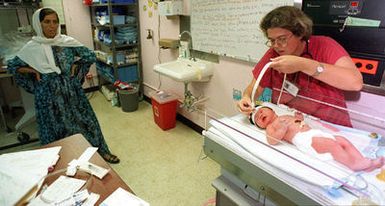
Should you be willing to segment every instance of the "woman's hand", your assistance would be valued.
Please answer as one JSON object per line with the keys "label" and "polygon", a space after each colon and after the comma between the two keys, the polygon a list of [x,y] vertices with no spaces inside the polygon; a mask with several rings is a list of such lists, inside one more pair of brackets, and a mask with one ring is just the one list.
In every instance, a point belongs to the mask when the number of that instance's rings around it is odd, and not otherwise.
{"label": "woman's hand", "polygon": [[240,112],[246,115],[250,115],[253,109],[252,103],[250,98],[248,97],[242,97],[242,98],[237,104]]}
{"label": "woman's hand", "polygon": [[77,64],[73,64],[71,67],[71,77],[73,77],[77,72]]}
{"label": "woman's hand", "polygon": [[41,76],[39,72],[34,69],[30,67],[21,67],[17,69],[17,72],[23,74],[34,74],[37,81],[40,81],[41,80]]}
{"label": "woman's hand", "polygon": [[295,73],[302,70],[301,68],[303,67],[304,60],[306,60],[306,58],[300,57],[293,55],[284,55],[274,58],[271,59],[272,63],[271,63],[270,67],[280,72],[289,74],[294,73]]}

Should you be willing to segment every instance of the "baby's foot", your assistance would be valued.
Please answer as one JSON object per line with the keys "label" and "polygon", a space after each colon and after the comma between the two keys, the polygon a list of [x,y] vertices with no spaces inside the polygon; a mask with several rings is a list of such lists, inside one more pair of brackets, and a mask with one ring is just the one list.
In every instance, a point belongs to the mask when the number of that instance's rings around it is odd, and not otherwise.
{"label": "baby's foot", "polygon": [[379,168],[383,166],[385,162],[385,158],[383,157],[379,157],[379,158],[371,160],[371,163],[369,167],[365,169],[366,172],[370,172],[375,169]]}

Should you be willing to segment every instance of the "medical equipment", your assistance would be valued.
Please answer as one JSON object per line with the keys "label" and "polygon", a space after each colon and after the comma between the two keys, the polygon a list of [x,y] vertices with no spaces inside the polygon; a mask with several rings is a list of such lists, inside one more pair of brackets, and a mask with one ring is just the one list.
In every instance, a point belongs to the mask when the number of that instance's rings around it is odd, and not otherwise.
{"label": "medical equipment", "polygon": [[383,38],[385,34],[385,17],[382,10],[385,6],[385,1],[369,0],[352,0],[332,1],[302,0],[302,9],[308,16],[312,18],[314,25],[314,34],[330,36],[342,45],[348,51],[359,70],[361,71],[365,85],[363,90],[365,91],[377,94],[385,95],[385,53],[384,49],[385,45],[385,39]]}
{"label": "medical equipment", "polygon": [[[228,204],[241,205],[256,205],[261,203],[271,205],[295,204],[306,205],[350,205],[354,202],[360,202],[364,201],[373,202],[380,205],[385,204],[385,200],[382,194],[385,189],[385,184],[378,178],[374,178],[381,169],[377,169],[372,172],[356,173],[350,170],[333,160],[323,161],[305,154],[288,144],[271,145],[267,143],[265,131],[258,129],[250,124],[248,119],[241,114],[230,118],[225,117],[217,118],[212,117],[210,129],[203,132],[205,137],[204,144],[204,150],[207,155],[221,165],[221,176],[214,181],[213,185],[217,190],[217,199],[221,200]],[[318,127],[348,138],[356,148],[365,148],[371,144],[374,135],[369,132],[328,123],[305,113],[305,122],[313,128]],[[298,107],[302,104],[311,104],[312,101],[346,111],[348,110],[322,101],[322,98],[318,100],[299,95],[294,97],[283,92],[283,87],[277,91],[281,93],[276,101],[280,103],[281,98],[287,102],[299,102]],[[272,109],[279,115],[288,114],[292,115],[297,111],[284,105],[268,103],[263,103]],[[251,97],[254,105],[255,92],[263,75],[269,68],[269,62],[262,70],[254,86]],[[363,117],[374,118],[370,116]],[[379,118],[383,123],[383,119]]]}
{"label": "medical equipment", "polygon": [[[228,198],[233,202],[237,203],[246,199],[238,200],[242,195],[246,198],[254,199],[255,203],[263,201],[260,196],[265,196],[270,203],[279,205],[286,204],[315,205],[346,205],[350,204],[359,197],[368,197],[379,204],[385,204],[381,193],[385,188],[385,183],[373,178],[379,170],[368,173],[355,173],[332,161],[325,162],[305,155],[290,145],[282,145],[272,146],[266,143],[265,134],[250,124],[247,118],[242,115],[238,115],[230,118],[211,119],[211,129],[204,131],[204,150],[207,155],[221,165],[221,177],[212,183],[217,189],[217,195]],[[340,130],[340,133],[347,137],[359,148],[370,143],[370,133],[349,128],[348,130]],[[268,103],[268,107],[273,107],[279,114],[292,112],[273,104]],[[332,187],[342,195],[331,195]],[[225,192],[230,189],[239,191],[235,194]],[[308,119],[306,121],[311,122],[316,120]]]}
{"label": "medical equipment", "polygon": [[[31,16],[33,12],[38,6],[36,2],[32,2],[23,4],[23,8],[16,9],[17,5],[22,2],[20,0],[17,4],[15,1],[15,5],[5,5],[4,11],[11,10],[18,10],[15,13],[16,16],[9,16],[11,22],[18,21],[16,25],[22,26],[16,29],[18,30],[10,29],[6,31],[8,32],[1,35],[0,40],[2,47],[0,52],[0,56],[4,56],[4,65],[7,60],[12,59],[21,48],[29,41],[33,34],[32,29],[30,25]],[[18,107],[22,106],[24,108],[25,112],[23,116],[17,123],[15,127],[16,132],[19,143],[12,144],[0,147],[4,149],[32,142],[38,141],[38,139],[31,139],[29,134],[23,132],[26,127],[35,120],[34,96],[28,93],[19,87],[21,96],[21,101],[14,102],[9,104],[8,106],[13,107]],[[13,131],[7,127],[7,132]],[[2,69],[6,70],[6,66],[2,66]],[[7,73],[6,75],[13,76]]]}
{"label": "medical equipment", "polygon": [[[21,100],[22,101],[13,103],[10,106],[12,107],[21,106],[23,107],[25,112],[24,112],[23,116],[19,119],[15,126],[15,130],[14,133],[18,136],[16,136],[19,142],[7,145],[1,147],[1,149],[4,149],[13,147],[38,141],[40,140],[37,138],[32,138],[29,134],[24,131],[28,130],[26,128],[30,126],[36,119],[35,115],[34,96],[26,91],[20,87],[19,86],[21,96]],[[8,130],[8,132],[13,132],[10,130]]]}

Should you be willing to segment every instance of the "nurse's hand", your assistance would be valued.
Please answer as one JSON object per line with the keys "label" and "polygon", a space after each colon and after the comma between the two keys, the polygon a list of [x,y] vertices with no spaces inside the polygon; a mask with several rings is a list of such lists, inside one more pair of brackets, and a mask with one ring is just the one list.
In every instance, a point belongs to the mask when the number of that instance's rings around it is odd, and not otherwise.
{"label": "nurse's hand", "polygon": [[248,116],[249,115],[252,113],[253,107],[251,101],[252,100],[248,97],[242,97],[242,98],[237,104],[238,107],[240,112]]}
{"label": "nurse's hand", "polygon": [[295,73],[302,70],[301,69],[303,64],[307,59],[305,58],[293,55],[284,55],[274,58],[271,59],[271,63],[270,67],[282,73],[286,73],[288,74]]}

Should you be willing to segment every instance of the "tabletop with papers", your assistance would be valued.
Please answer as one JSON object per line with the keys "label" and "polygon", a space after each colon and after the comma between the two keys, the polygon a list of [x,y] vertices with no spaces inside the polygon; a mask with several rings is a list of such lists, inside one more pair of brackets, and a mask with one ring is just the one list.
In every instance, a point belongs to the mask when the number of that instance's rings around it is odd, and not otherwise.
{"label": "tabletop with papers", "polygon": [[[141,200],[139,205],[147,206],[146,202],[135,196],[133,192],[114,170],[110,167],[96,151],[97,148],[93,148],[82,135],[77,134],[43,146],[42,149],[0,155],[0,205],[14,205],[21,199],[25,200],[25,194],[33,192],[39,195],[28,205],[70,205],[69,202],[81,201],[85,205],[99,205],[108,197],[110,201],[116,199],[110,194],[117,193],[119,198],[125,195],[118,195],[129,193],[138,200]],[[70,164],[77,164],[77,171],[73,177],[66,176],[66,170]],[[42,179],[48,172],[48,170],[54,164],[54,169],[45,179],[43,185],[48,185],[41,190]],[[9,176],[14,176],[14,178],[9,178]],[[122,193],[122,190],[127,193]]]}

